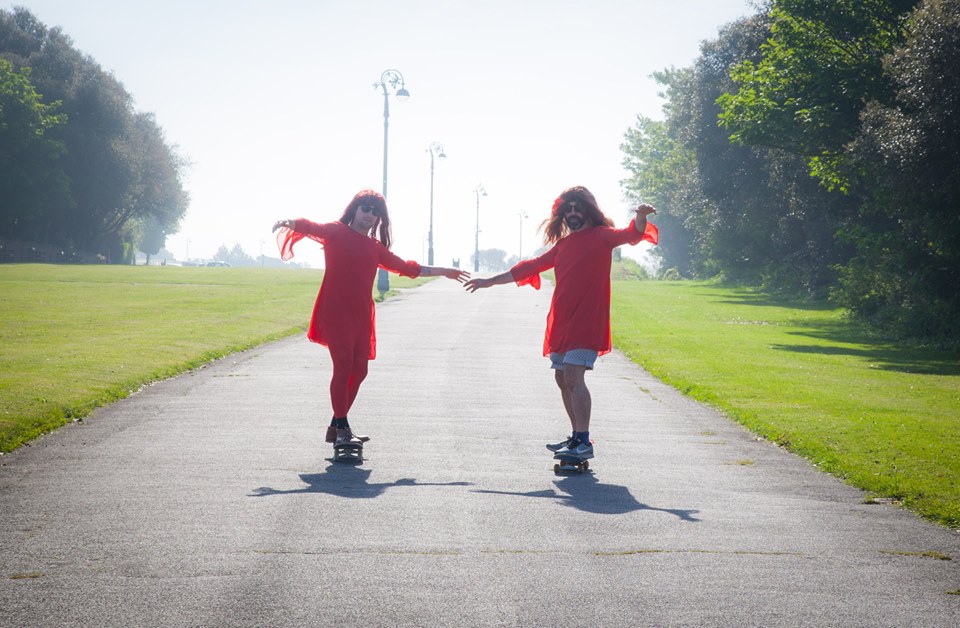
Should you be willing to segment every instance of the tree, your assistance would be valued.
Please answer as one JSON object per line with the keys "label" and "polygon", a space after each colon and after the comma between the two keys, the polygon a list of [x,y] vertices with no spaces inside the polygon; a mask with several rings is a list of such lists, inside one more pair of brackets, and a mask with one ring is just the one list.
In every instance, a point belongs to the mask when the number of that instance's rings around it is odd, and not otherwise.
{"label": "tree", "polygon": [[938,338],[957,337],[956,321],[960,316],[960,212],[960,0],[926,0],[908,21],[905,42],[883,61],[895,92],[890,105],[876,100],[866,106],[863,116],[863,132],[849,150],[855,161],[852,170],[863,182],[862,224],[854,239],[858,252],[843,269],[842,281],[834,296],[858,314],[902,335]]}
{"label": "tree", "polygon": [[112,261],[131,261],[140,222],[152,215],[169,233],[176,230],[178,222],[186,210],[188,199],[179,179],[184,163],[166,143],[152,115],[134,112],[130,95],[113,75],[103,70],[92,58],[77,51],[69,38],[58,28],[48,29],[26,9],[18,7],[9,12],[0,9],[0,52],[17,68],[28,68],[36,90],[48,100],[61,102],[59,110],[66,114],[65,123],[50,128],[46,135],[64,146],[56,164],[62,169],[69,196],[64,200],[44,202],[36,217],[35,239],[54,244],[109,252]]}
{"label": "tree", "polygon": [[44,208],[50,205],[69,205],[68,182],[57,162],[63,152],[63,143],[51,138],[51,131],[65,123],[67,117],[57,112],[60,102],[45,103],[30,81],[30,71],[28,67],[16,72],[11,62],[0,58],[0,237],[28,240],[34,239],[40,230]]}
{"label": "tree", "polygon": [[259,265],[257,261],[245,252],[239,243],[236,243],[233,248],[228,250],[225,245],[221,245],[212,259],[229,263],[232,266],[252,266]]}
{"label": "tree", "polygon": [[137,240],[139,241],[139,250],[146,254],[146,264],[149,265],[151,256],[159,254],[161,250],[165,245],[166,235],[166,231],[157,218],[153,216],[148,216],[141,221]]}
{"label": "tree", "polygon": [[700,203],[691,203],[688,194],[698,189],[698,185],[685,185],[684,181],[696,176],[693,151],[668,137],[666,123],[638,115],[635,125],[626,132],[624,141],[620,147],[624,155],[623,166],[631,175],[620,183],[625,197],[633,203],[649,202],[658,208],[657,220],[662,236],[654,254],[660,257],[663,267],[676,269],[685,276],[692,277],[699,274],[704,257],[701,251],[694,252],[700,231],[695,223],[699,214],[694,207]]}
{"label": "tree", "polygon": [[[507,253],[505,250],[495,249],[483,249],[479,250],[479,269],[489,272],[501,272],[506,270],[510,267],[506,263]],[[471,255],[471,261],[475,261],[476,255]]]}
{"label": "tree", "polygon": [[745,59],[733,68],[730,74],[740,89],[720,97],[722,125],[730,131],[732,141],[747,145],[772,147],[807,158],[811,173],[829,188],[845,189],[848,185],[842,174],[844,146],[856,137],[860,128],[859,117],[866,101],[888,102],[892,93],[883,75],[882,60],[903,38],[903,16],[917,4],[917,0],[774,0],[770,11],[771,37],[761,46],[762,60]]}
{"label": "tree", "polygon": [[700,55],[691,68],[659,72],[654,76],[664,88],[664,122],[639,119],[621,147],[626,155],[624,165],[633,175],[623,183],[626,195],[633,200],[652,199],[658,207],[659,221],[664,228],[659,251],[664,257],[663,268],[676,269],[685,276],[708,277],[713,276],[760,285],[769,290],[822,296],[835,279],[834,265],[846,259],[849,247],[833,237],[843,217],[855,212],[856,204],[838,195],[831,195],[810,178],[807,163],[794,153],[774,147],[731,142],[728,132],[718,124],[724,95],[738,90],[730,69],[761,62],[763,45],[770,37],[770,18],[761,14],[723,26],[717,39],[702,43]]}

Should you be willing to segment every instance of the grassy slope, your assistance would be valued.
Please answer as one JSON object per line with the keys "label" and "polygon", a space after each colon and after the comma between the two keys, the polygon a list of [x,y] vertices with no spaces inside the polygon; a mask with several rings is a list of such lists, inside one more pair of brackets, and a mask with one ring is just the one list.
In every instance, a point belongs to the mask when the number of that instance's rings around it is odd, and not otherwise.
{"label": "grassy slope", "polygon": [[875,341],[828,305],[776,302],[758,293],[697,282],[615,282],[613,312],[615,344],[634,360],[660,378],[697,399],[713,404],[752,430],[803,455],[821,467],[876,495],[898,499],[926,516],[954,526],[960,525],[960,363],[955,356]]}

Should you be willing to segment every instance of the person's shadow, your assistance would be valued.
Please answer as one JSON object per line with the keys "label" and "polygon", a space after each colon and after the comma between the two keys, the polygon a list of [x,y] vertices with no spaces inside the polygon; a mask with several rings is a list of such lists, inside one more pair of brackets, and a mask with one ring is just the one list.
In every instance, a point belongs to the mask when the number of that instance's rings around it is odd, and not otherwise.
{"label": "person's shadow", "polygon": [[406,477],[389,483],[369,483],[369,477],[372,470],[350,465],[336,463],[329,466],[325,473],[299,474],[300,479],[307,485],[293,489],[276,489],[269,487],[255,488],[249,496],[254,497],[277,495],[306,494],[327,494],[347,498],[368,499],[380,496],[388,489],[394,487],[457,486],[471,486],[470,482],[429,483]]}
{"label": "person's shadow", "polygon": [[573,507],[586,512],[615,515],[644,510],[664,512],[675,516],[684,521],[699,523],[700,519],[692,516],[700,511],[693,509],[676,509],[660,508],[639,502],[625,486],[600,483],[593,474],[575,475],[556,480],[555,484],[559,491],[551,489],[531,492],[517,492],[482,490],[477,490],[473,492],[481,493],[552,499],[567,507]]}

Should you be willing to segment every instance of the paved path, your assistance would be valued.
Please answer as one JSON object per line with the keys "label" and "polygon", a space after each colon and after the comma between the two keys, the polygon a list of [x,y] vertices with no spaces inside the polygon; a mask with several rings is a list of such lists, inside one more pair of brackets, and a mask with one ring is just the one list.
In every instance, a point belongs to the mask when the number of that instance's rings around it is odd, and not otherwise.
{"label": "paved path", "polygon": [[471,295],[440,279],[378,307],[380,353],[351,416],[355,426],[373,435],[363,466],[333,464],[323,439],[329,366],[326,351],[300,337],[261,347],[154,386],[0,459],[0,626],[308,626],[689,625],[960,626],[960,571],[960,537],[897,508],[864,504],[862,495],[654,380],[614,351],[587,377],[594,395],[595,474],[556,478],[544,443],[565,435],[567,427],[551,372],[539,352],[549,293],[503,286]]}

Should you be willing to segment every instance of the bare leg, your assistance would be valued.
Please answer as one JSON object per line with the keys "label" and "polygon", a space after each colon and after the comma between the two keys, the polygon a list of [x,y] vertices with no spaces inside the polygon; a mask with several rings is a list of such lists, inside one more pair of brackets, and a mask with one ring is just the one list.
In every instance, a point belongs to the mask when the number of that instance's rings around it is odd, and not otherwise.
{"label": "bare leg", "polygon": [[576,424],[573,401],[572,394],[566,384],[565,379],[564,371],[559,370],[555,370],[555,379],[561,392],[563,404],[571,424],[571,431],[576,431]]}
{"label": "bare leg", "polygon": [[571,365],[567,364],[562,372],[565,389],[570,398],[570,404],[572,412],[574,431],[579,432],[588,432],[590,428],[592,401],[590,393],[586,385],[584,376],[587,369],[583,366]]}

